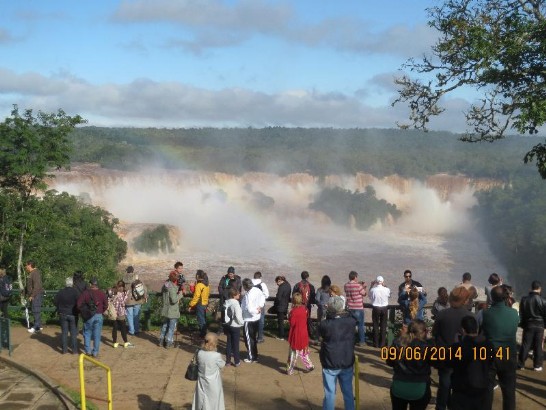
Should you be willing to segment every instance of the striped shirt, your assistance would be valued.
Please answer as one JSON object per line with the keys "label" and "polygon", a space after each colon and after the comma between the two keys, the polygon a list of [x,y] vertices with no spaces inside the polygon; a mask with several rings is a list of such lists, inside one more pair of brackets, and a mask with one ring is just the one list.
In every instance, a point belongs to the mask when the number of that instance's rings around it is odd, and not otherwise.
{"label": "striped shirt", "polygon": [[359,282],[355,281],[350,281],[344,285],[344,289],[346,296],[346,303],[347,309],[352,310],[363,310],[363,298],[366,294],[366,290],[364,288]]}

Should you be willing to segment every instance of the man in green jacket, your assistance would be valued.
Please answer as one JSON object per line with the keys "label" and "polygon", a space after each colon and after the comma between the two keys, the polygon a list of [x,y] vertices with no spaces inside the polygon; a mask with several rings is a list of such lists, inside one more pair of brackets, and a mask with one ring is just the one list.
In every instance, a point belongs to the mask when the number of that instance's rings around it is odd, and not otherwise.
{"label": "man in green jacket", "polygon": [[482,328],[487,340],[491,342],[493,346],[493,351],[486,353],[493,358],[492,370],[490,373],[490,379],[488,397],[486,409],[491,409],[493,402],[493,387],[495,383],[495,377],[497,375],[502,392],[503,402],[503,410],[515,410],[516,371],[517,367],[516,338],[516,334],[519,322],[518,312],[505,304],[506,295],[504,290],[501,286],[491,289],[492,306],[488,309],[484,310],[483,317]]}
{"label": "man in green jacket", "polygon": [[167,348],[173,347],[173,341],[174,335],[180,314],[179,302],[183,296],[177,285],[178,274],[174,271],[169,274],[169,279],[164,284],[162,288],[162,305],[161,314],[163,322],[158,345]]}

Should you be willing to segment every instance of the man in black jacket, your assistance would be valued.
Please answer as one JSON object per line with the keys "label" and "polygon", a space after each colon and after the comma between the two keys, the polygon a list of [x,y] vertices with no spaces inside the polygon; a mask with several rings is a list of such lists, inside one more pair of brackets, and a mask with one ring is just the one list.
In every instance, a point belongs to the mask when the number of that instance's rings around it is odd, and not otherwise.
{"label": "man in black jacket", "polygon": [[354,410],[355,406],[352,383],[354,360],[354,348],[355,344],[354,331],[357,321],[345,311],[345,301],[338,296],[334,296],[330,301],[327,310],[327,318],[320,323],[319,331],[322,339],[320,353],[320,359],[322,367],[323,381],[325,396],[323,400],[323,410],[334,410],[335,406],[336,382],[339,381],[340,387],[343,397],[345,410]]}
{"label": "man in black jacket", "polygon": [[72,354],[78,354],[77,341],[76,313],[76,306],[79,294],[77,290],[73,287],[73,278],[69,277],[65,280],[66,287],[57,293],[54,298],[54,303],[57,309],[60,319],[60,323],[62,332],[61,336],[62,344],[62,353],[66,354],[68,350],[68,344],[67,341],[69,331],[70,333],[70,345],[72,349]]}
{"label": "man in black jacket", "polygon": [[528,356],[529,351],[533,348],[533,366],[535,371],[542,371],[543,367],[543,351],[542,347],[544,338],[544,332],[546,320],[546,301],[541,295],[541,283],[536,280],[531,283],[531,290],[528,296],[522,297],[519,309],[520,325],[523,329],[523,337],[519,355],[519,361],[518,366],[520,369],[524,368],[525,362]]}
{"label": "man in black jacket", "polygon": [[274,279],[278,287],[278,288],[273,307],[273,312],[277,314],[278,330],[278,335],[277,339],[284,340],[285,336],[285,328],[284,326],[287,315],[289,305],[291,297],[291,288],[289,284],[284,276],[278,276]]}

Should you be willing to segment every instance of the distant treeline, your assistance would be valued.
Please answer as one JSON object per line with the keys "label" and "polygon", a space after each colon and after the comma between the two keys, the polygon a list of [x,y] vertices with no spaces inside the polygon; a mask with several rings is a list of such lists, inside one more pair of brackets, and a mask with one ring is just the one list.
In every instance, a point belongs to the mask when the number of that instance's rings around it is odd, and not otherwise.
{"label": "distant treeline", "polygon": [[424,132],[412,130],[384,129],[283,128],[273,127],[259,129],[251,128],[206,128],[182,129],[80,127],[72,135],[75,146],[71,159],[77,162],[96,162],[106,168],[133,170],[145,166],[155,165],[167,168],[178,168],[239,174],[248,171],[272,172],[282,174],[297,172],[307,172],[319,176],[331,174],[365,172],[379,177],[395,174],[403,176],[420,178],[437,173],[463,174],[473,177],[490,177],[508,180],[516,174],[536,173],[534,165],[523,165],[523,157],[530,148],[540,142],[543,138],[514,136],[494,143],[462,143],[457,134],[445,132]]}

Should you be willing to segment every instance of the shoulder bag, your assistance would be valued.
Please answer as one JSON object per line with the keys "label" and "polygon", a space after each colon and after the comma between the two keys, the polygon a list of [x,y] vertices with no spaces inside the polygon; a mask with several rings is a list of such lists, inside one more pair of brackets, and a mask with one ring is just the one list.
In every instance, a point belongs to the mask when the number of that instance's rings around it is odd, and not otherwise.
{"label": "shoulder bag", "polygon": [[188,380],[193,381],[197,381],[198,377],[198,365],[197,356],[200,349],[197,349],[197,350],[194,355],[188,366],[185,374],[185,378]]}

